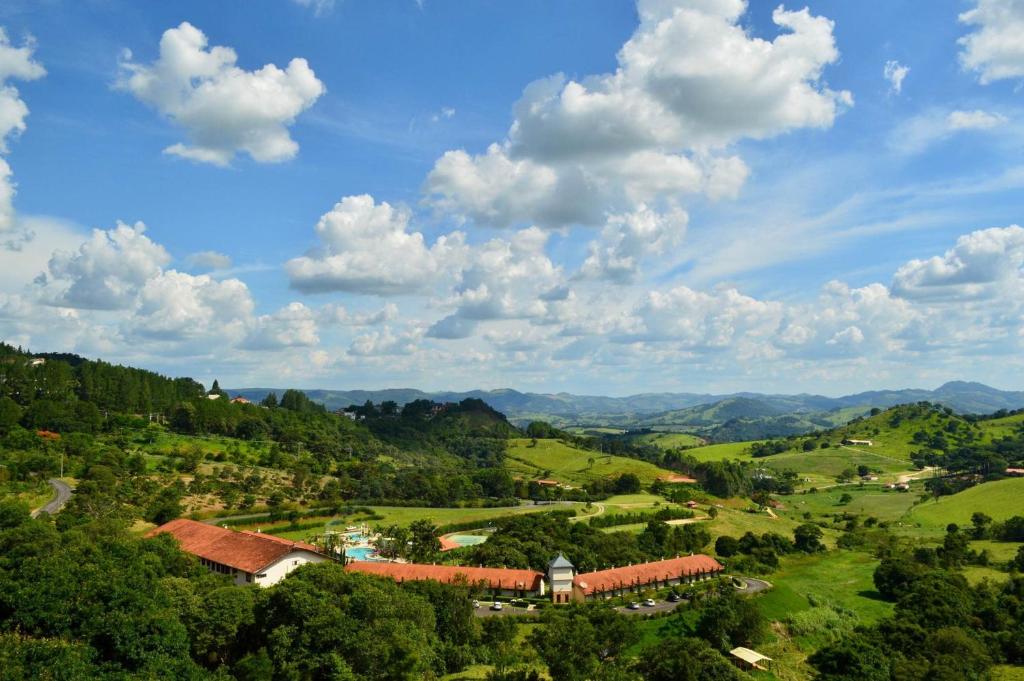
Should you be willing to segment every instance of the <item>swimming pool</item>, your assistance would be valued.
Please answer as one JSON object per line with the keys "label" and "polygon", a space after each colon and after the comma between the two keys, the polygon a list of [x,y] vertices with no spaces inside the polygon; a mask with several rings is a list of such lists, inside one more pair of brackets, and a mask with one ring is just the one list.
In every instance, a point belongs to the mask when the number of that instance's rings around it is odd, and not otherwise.
{"label": "swimming pool", "polygon": [[367,546],[365,547],[350,547],[346,548],[345,553],[346,557],[351,560],[362,561],[370,561],[379,560],[376,556],[376,550],[372,547]]}

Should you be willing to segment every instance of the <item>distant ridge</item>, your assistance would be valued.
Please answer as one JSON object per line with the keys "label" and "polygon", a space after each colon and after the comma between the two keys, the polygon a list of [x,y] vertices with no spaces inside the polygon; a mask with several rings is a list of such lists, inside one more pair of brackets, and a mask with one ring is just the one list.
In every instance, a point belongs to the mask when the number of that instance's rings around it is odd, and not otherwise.
{"label": "distant ridge", "polygon": [[[304,390],[308,396],[332,409],[372,401],[376,403],[391,400],[401,405],[417,399],[428,399],[440,402],[457,402],[467,398],[480,398],[518,424],[534,419],[546,419],[566,423],[641,425],[658,414],[659,418],[670,412],[699,407],[709,421],[828,412],[854,407],[883,408],[900,404],[925,401],[941,404],[961,413],[987,414],[1003,409],[1024,409],[1024,391],[1002,391],[977,382],[951,381],[933,390],[911,389],[870,391],[834,398],[810,394],[789,395],[750,393],[717,394],[697,393],[644,393],[623,397],[614,397],[560,393],[524,393],[513,389],[475,390],[464,392],[428,392],[410,388],[374,390]],[[270,392],[283,393],[283,388],[230,388],[229,393],[257,401]],[[730,401],[716,409],[710,407],[725,401]]]}

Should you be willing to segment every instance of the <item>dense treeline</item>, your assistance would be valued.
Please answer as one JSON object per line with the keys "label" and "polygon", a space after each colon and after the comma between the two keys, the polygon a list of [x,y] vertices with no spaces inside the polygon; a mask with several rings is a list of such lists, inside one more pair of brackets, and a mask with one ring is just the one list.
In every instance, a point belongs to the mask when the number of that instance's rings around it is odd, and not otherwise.
{"label": "dense treeline", "polygon": [[952,569],[962,558],[966,543],[952,527],[942,547],[912,552],[898,552],[885,558],[875,572],[875,586],[884,597],[895,602],[894,614],[871,626],[861,626],[835,643],[816,652],[809,659],[823,681],[887,681],[899,679],[985,679],[993,663],[1024,663],[1024,648],[1020,634],[1024,627],[1024,578],[1014,575],[1003,585],[986,581],[974,587]]}
{"label": "dense treeline", "polygon": [[591,571],[629,564],[672,557],[700,551],[710,543],[710,535],[706,529],[698,524],[671,526],[660,520],[650,520],[643,532],[636,534],[626,532],[606,533],[585,523],[567,521],[573,513],[557,512],[528,514],[499,519],[495,523],[496,529],[486,542],[465,552],[467,564],[546,570],[548,562],[561,551],[575,565],[578,571]]}

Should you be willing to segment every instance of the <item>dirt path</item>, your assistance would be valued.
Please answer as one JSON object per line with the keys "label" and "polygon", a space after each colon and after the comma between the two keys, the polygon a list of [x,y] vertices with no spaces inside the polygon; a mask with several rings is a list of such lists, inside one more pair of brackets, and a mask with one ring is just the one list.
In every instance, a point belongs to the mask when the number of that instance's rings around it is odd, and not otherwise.
{"label": "dirt path", "polygon": [[600,503],[594,503],[593,506],[597,508],[597,512],[581,516],[576,516],[569,518],[569,522],[577,522],[585,519],[589,519],[600,515],[604,513],[606,509],[604,505]]}

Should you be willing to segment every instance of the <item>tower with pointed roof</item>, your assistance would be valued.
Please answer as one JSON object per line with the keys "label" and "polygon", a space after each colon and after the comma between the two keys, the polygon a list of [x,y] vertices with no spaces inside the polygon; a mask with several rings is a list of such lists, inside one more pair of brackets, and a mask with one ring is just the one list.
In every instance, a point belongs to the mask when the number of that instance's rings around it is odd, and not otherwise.
{"label": "tower with pointed roof", "polygon": [[572,599],[573,589],[573,582],[575,575],[575,569],[573,564],[565,558],[560,552],[557,557],[549,563],[547,573],[552,599],[555,604],[568,603]]}

